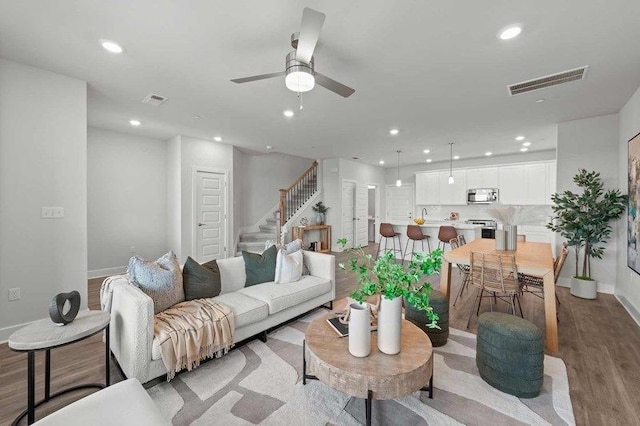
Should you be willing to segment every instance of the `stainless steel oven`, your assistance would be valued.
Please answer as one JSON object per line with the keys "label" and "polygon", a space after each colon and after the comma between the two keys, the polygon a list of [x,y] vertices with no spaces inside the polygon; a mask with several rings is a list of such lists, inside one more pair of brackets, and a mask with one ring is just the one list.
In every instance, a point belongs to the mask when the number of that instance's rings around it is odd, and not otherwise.
{"label": "stainless steel oven", "polygon": [[497,223],[492,220],[487,220],[481,219],[479,220],[473,219],[466,222],[470,224],[482,225],[481,232],[481,237],[484,238],[495,239],[495,232],[497,228]]}

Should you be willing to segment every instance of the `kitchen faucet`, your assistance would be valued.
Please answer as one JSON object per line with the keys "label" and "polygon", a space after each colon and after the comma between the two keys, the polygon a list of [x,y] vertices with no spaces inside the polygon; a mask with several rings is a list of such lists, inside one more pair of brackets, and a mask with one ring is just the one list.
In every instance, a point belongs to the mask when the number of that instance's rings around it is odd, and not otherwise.
{"label": "kitchen faucet", "polygon": [[423,219],[426,215],[427,217],[427,210],[426,208],[422,208],[422,214],[421,212]]}

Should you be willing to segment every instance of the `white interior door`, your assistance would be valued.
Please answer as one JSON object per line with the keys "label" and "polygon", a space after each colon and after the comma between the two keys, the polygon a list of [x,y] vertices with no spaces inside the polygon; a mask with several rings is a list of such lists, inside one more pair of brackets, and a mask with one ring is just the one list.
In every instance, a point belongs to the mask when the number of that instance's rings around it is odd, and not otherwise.
{"label": "white interior door", "polygon": [[409,221],[413,220],[415,207],[414,200],[415,193],[413,184],[407,184],[399,187],[392,185],[388,185],[386,189],[386,221],[392,223],[405,224]]}
{"label": "white interior door", "polygon": [[346,238],[348,242],[346,248],[352,248],[358,243],[355,243],[356,239],[355,228],[355,208],[356,182],[344,180],[342,186],[342,237]]}
{"label": "white interior door", "polygon": [[196,196],[195,211],[195,234],[196,260],[201,263],[220,258],[226,257],[226,187],[226,175],[222,173],[207,172],[198,170],[196,174],[195,191]]}
{"label": "white interior door", "polygon": [[356,217],[355,226],[355,244],[358,246],[364,246],[368,245],[369,238],[368,231],[368,213],[369,209],[368,200],[368,184],[357,183],[355,191],[355,219]]}

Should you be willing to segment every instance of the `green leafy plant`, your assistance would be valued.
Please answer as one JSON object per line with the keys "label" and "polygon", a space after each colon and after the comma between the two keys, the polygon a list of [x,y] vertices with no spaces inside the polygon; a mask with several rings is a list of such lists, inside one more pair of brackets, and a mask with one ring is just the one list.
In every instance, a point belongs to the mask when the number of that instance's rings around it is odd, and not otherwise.
{"label": "green leafy plant", "polygon": [[[342,263],[338,265],[343,271],[350,270],[357,274],[358,287],[349,295],[355,300],[362,303],[367,296],[380,295],[388,300],[400,296],[404,297],[407,302],[416,308],[425,312],[430,322],[428,326],[432,328],[439,328],[437,324],[438,316],[429,305],[429,297],[432,290],[430,282],[420,282],[423,277],[439,273],[442,263],[442,256],[443,252],[440,248],[428,254],[416,253],[413,259],[406,265],[397,262],[392,252],[386,252],[377,259],[370,254],[365,253],[361,247],[346,250],[356,255],[349,262],[347,267]],[[338,246],[344,249],[348,243],[346,238],[337,239]]]}
{"label": "green leafy plant", "polygon": [[[588,172],[584,169],[579,169],[573,180],[582,191],[582,193],[577,194],[567,190],[562,193],[556,193],[552,195],[554,219],[546,225],[548,229],[560,233],[575,250],[575,278],[591,280],[591,258],[602,259],[605,249],[604,245],[609,238],[612,231],[610,222],[618,218],[624,213],[628,197],[617,190],[604,190],[604,185],[599,173],[595,171]],[[579,269],[581,254],[582,256],[582,265],[581,272]]]}
{"label": "green leafy plant", "polygon": [[313,206],[312,205],[312,210],[317,213],[322,213],[322,214],[326,213],[329,209],[329,207],[325,206],[322,201],[320,201]]}

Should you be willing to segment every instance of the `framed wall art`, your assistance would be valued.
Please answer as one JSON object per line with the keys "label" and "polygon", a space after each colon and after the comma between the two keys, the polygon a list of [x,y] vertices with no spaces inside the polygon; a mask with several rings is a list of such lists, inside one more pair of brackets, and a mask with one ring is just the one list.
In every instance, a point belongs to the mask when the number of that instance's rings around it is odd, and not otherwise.
{"label": "framed wall art", "polygon": [[629,267],[640,275],[640,133],[631,138],[628,143],[628,195],[627,228],[627,262]]}

